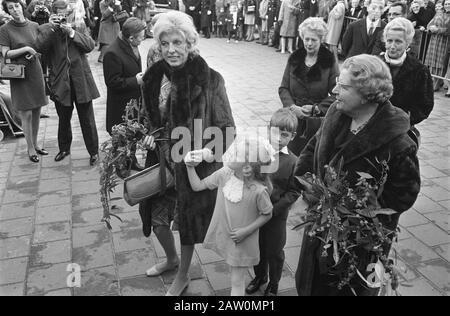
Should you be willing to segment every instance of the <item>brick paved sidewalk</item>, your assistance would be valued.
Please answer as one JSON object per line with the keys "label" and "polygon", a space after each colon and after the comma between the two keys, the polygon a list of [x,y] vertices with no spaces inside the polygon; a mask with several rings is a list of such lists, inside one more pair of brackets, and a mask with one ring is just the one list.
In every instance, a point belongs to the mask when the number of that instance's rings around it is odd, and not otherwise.
{"label": "brick paved sidewalk", "polygon": [[[125,222],[113,221],[113,231],[108,231],[100,221],[102,212],[98,189],[98,170],[89,166],[89,156],[85,148],[76,114],[72,122],[74,140],[70,156],[58,163],[53,160],[57,152],[57,117],[53,104],[44,109],[51,117],[41,120],[40,138],[51,155],[43,158],[39,164],[32,164],[28,161],[25,140],[21,138],[9,138],[0,143],[0,295],[163,295],[174,278],[174,273],[148,279],[144,273],[151,265],[164,260],[164,253],[154,236],[147,239],[143,237],[137,207],[130,207],[122,201],[118,201],[116,212]],[[421,193],[414,207],[403,215],[400,222],[402,229],[399,243],[395,245],[400,265],[404,267],[400,289],[401,295],[450,295],[449,231],[450,197],[450,103],[440,92],[436,97],[436,105],[431,117],[418,127],[422,134],[423,143],[419,153],[423,183]],[[202,56],[224,76],[237,125],[241,127],[265,125],[276,108],[280,107],[277,91],[288,56],[275,53],[273,49],[252,43],[227,44],[225,39],[201,39],[200,45]],[[230,282],[227,265],[214,253],[198,246],[194,255],[191,271],[192,281],[185,295],[229,295]],[[280,295],[296,295],[294,277],[301,241],[300,233],[289,230],[286,248],[286,263],[280,287]],[[105,106],[106,94],[101,65],[96,62],[99,52],[95,51],[88,56],[102,97],[95,101],[95,112],[100,139],[104,141],[108,136],[105,130]],[[68,263],[78,263],[82,268],[80,288],[68,288],[66,283]],[[304,207],[300,201],[293,210],[292,217],[302,211]],[[143,61],[150,41],[146,41],[141,48]],[[113,196],[121,196],[120,187]],[[252,278],[250,270],[246,282]]]}

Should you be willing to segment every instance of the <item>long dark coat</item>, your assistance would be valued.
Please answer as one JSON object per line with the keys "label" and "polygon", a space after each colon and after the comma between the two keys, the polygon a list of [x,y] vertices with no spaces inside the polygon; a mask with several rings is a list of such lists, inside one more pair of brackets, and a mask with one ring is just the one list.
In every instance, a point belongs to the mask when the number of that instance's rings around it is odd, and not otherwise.
{"label": "long dark coat", "polygon": [[[393,82],[394,92],[390,100],[393,105],[398,107],[410,114],[410,121],[412,125],[418,124],[429,116],[434,106],[434,100],[433,81],[429,69],[418,60],[411,56],[409,54],[395,76],[393,76]],[[392,73],[392,66],[391,68],[391,75]]]}
{"label": "long dark coat", "polygon": [[341,45],[342,45],[343,54],[348,58],[356,55],[363,54],[374,54],[374,47],[378,39],[382,36],[383,30],[386,24],[382,19],[379,26],[374,29],[373,35],[369,37],[367,33],[367,19],[363,17],[363,19],[350,23],[345,32],[343,36]]}
{"label": "long dark coat", "polygon": [[[202,122],[202,132],[209,127],[219,127],[226,136],[226,128],[235,126],[223,79],[221,75],[209,67],[202,57],[190,57],[182,69],[172,71],[164,59],[158,62],[148,69],[144,77],[144,98],[150,122],[149,130],[152,131],[162,126],[161,116],[159,108],[159,98],[161,81],[164,74],[171,80],[172,88],[168,103],[168,127],[170,132],[176,127],[185,127],[190,131],[190,135],[194,135],[194,120],[199,118]],[[194,192],[191,188],[184,162],[175,162],[174,168],[176,187],[176,212],[179,218],[179,226],[181,245],[191,245],[203,242],[212,216],[215,204],[217,191],[210,191]],[[216,162],[211,163],[203,162],[195,168],[201,180],[222,167],[222,163]],[[184,154],[189,150],[193,150],[194,137],[192,136],[191,148],[184,149]],[[202,140],[202,147],[212,140]],[[173,146],[179,139],[172,139]],[[200,135],[197,135],[196,141],[198,142]]]}
{"label": "long dark coat", "polygon": [[[213,5],[212,0],[201,0],[201,28],[210,27],[212,22],[212,17]],[[208,11],[211,11],[211,14],[208,15]]]}
{"label": "long dark coat", "polygon": [[[350,185],[356,184],[357,176],[356,171],[362,171],[370,174],[379,181],[381,175],[379,171],[373,167],[378,165],[376,158],[380,161],[387,160],[389,168],[387,180],[379,200],[381,207],[394,209],[398,213],[390,216],[379,216],[380,222],[387,228],[392,230],[397,227],[400,214],[408,209],[414,204],[420,189],[420,176],[416,143],[406,134],[410,128],[409,118],[406,113],[400,109],[393,106],[389,101],[379,106],[378,110],[365,127],[347,143],[340,148],[336,148],[335,140],[340,131],[349,128],[351,120],[348,116],[337,110],[335,104],[330,107],[320,130],[311,140],[298,159],[295,173],[298,177],[308,172],[312,172],[323,179],[325,165],[336,166],[342,156],[344,160],[343,170],[348,172],[348,178]],[[318,261],[321,255],[319,239],[309,237],[307,228],[304,235],[296,277],[297,290],[299,295],[352,295],[349,289],[345,288],[340,292],[336,289],[328,286],[330,281],[336,281],[330,276],[319,272]],[[373,295],[377,291],[371,290],[365,290],[358,281],[354,286],[358,295]],[[360,270],[363,275],[368,263],[362,259]],[[360,258],[368,258],[366,250],[361,250]]]}
{"label": "long dark coat", "polygon": [[141,59],[134,54],[130,45],[122,39],[118,37],[108,48],[105,54],[103,64],[103,68],[105,83],[107,87],[106,118],[106,130],[111,133],[111,127],[122,122],[122,118],[126,104],[132,99],[140,99],[140,87],[137,82],[136,75],[142,71]]}
{"label": "long dark coat", "polygon": [[65,106],[72,106],[70,80],[71,78],[76,97],[78,103],[87,103],[100,96],[99,92],[97,88],[88,62],[86,54],[91,52],[95,48],[95,43],[92,38],[88,35],[87,28],[83,27],[76,30],[74,38],[72,39],[60,30],[55,30],[51,24],[47,23],[39,26],[36,44],[37,50],[46,56],[46,61],[48,62],[49,72],[50,98],[54,101],[58,102]]}
{"label": "long dark coat", "polygon": [[120,31],[120,24],[113,19],[113,14],[121,11],[121,6],[113,5],[114,13],[109,9],[109,5],[110,1],[104,1],[106,0],[100,2],[100,9],[102,16],[101,16],[99,32],[98,38],[98,42],[101,44],[110,45],[117,37]]}
{"label": "long dark coat", "polygon": [[[284,107],[289,107],[294,104],[299,106],[308,105],[317,105],[321,112],[322,117],[330,105],[334,102],[335,98],[331,93],[336,84],[336,79],[339,75],[339,69],[333,54],[324,46],[320,47],[316,64],[308,70],[305,64],[306,50],[301,48],[293,53],[288,60],[287,64],[279,90],[279,95]],[[295,139],[290,143],[288,147],[295,155],[299,155],[303,148],[318,129],[321,121],[320,118],[308,118],[306,119],[300,119]]]}

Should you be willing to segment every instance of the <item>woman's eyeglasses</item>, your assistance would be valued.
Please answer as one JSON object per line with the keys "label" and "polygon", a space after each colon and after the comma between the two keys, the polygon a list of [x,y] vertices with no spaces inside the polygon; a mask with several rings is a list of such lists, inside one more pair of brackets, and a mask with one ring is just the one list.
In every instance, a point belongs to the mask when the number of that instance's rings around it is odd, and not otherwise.
{"label": "woman's eyeglasses", "polygon": [[337,77],[336,80],[336,87],[338,87],[351,88],[352,86],[353,85],[345,84],[341,83]]}

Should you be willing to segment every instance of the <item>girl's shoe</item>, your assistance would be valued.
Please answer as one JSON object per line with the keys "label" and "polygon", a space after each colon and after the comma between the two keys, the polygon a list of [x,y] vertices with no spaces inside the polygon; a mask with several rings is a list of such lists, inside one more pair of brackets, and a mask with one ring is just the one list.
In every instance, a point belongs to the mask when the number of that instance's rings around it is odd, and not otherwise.
{"label": "girl's shoe", "polygon": [[190,281],[191,281],[189,277],[188,278],[185,283],[181,285],[177,291],[173,293],[170,292],[170,288],[169,290],[166,294],[165,296],[181,296],[182,293],[186,290],[189,285]]}
{"label": "girl's shoe", "polygon": [[149,277],[153,277],[158,276],[167,271],[169,271],[174,270],[178,268],[179,264],[178,264],[171,266],[170,266],[166,264],[165,266],[161,267],[163,265],[157,264],[156,264],[146,271],[146,275]]}

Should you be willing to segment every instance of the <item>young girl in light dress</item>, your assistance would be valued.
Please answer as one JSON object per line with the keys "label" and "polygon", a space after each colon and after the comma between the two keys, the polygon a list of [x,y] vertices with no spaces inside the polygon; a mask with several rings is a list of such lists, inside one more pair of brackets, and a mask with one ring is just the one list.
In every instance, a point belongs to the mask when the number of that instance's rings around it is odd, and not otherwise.
{"label": "young girl in light dress", "polygon": [[245,296],[245,278],[248,268],[258,264],[260,259],[259,248],[259,228],[272,218],[272,204],[270,198],[271,185],[268,174],[273,155],[273,148],[267,143],[260,140],[246,138],[240,140],[236,140],[224,156],[224,167],[203,180],[198,177],[194,166],[204,158],[205,150],[194,151],[187,154],[185,161],[191,186],[194,191],[211,190],[218,189],[217,198],[214,213],[203,244],[205,248],[212,249],[225,259],[226,263],[231,266],[231,296]]}

